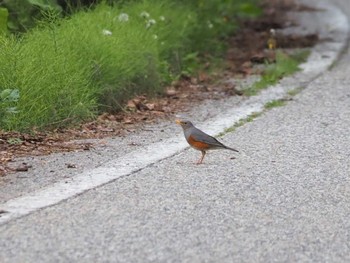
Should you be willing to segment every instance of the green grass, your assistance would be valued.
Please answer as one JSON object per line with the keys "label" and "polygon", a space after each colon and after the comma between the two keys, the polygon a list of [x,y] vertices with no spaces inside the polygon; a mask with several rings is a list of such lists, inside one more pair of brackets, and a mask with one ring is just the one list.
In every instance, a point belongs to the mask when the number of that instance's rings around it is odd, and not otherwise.
{"label": "green grass", "polygon": [[9,39],[2,38],[0,41],[6,49],[0,55],[0,61],[8,61],[0,66],[2,72],[0,80],[0,87],[4,89],[15,90],[19,90],[19,99],[11,104],[16,108],[16,112],[10,111],[6,108],[0,119],[1,127],[10,130],[23,130],[35,127],[39,127],[43,124],[48,125],[67,122],[71,123],[75,123],[80,120],[89,118],[92,114],[95,108],[96,104],[94,97],[95,92],[90,85],[89,73],[87,68],[78,63],[71,63],[72,60],[76,60],[78,56],[74,51],[66,53],[62,46],[55,45],[55,41],[49,39],[52,35],[40,33],[46,31],[35,31],[19,42]]}
{"label": "green grass", "polygon": [[309,50],[300,51],[293,53],[295,54],[289,55],[285,54],[279,51],[276,52],[276,63],[272,64],[266,64],[266,68],[259,81],[255,82],[252,86],[244,91],[244,95],[251,96],[256,95],[259,91],[277,83],[281,79],[286,76],[290,75],[300,70],[299,65],[305,61],[309,54]]}
{"label": "green grass", "polygon": [[[145,2],[126,7],[123,11],[103,4],[91,11],[80,12],[68,19],[45,23],[29,32],[20,40],[1,38],[1,44],[5,47],[0,55],[1,61],[6,61],[0,68],[4,72],[0,81],[0,88],[5,89],[19,89],[20,99],[14,104],[18,112],[10,113],[5,110],[0,118],[0,126],[7,130],[26,130],[31,128],[58,127],[78,123],[83,120],[93,118],[98,111],[116,111],[131,96],[137,93],[155,93],[160,90],[161,82],[169,76],[166,60],[174,51],[181,46],[188,34],[186,24],[191,22],[185,18],[192,12],[181,9],[163,0],[163,4],[155,5],[150,2]],[[141,17],[140,13],[146,10],[151,10],[149,19],[155,19],[157,23],[147,28],[147,20]],[[120,14],[128,14],[129,21],[121,21]],[[164,21],[159,20],[160,15],[164,17]]]}
{"label": "green grass", "polygon": [[288,95],[293,96],[297,95],[299,93],[305,88],[303,87],[299,87],[294,89],[288,91],[288,93],[287,91]]}
{"label": "green grass", "polygon": [[267,110],[278,107],[281,107],[285,105],[286,104],[285,100],[279,99],[281,100],[273,100],[269,102],[264,105],[264,108]]}
{"label": "green grass", "polygon": [[253,112],[253,113],[249,115],[245,118],[241,119],[236,123],[230,127],[225,129],[224,132],[222,132],[218,135],[219,137],[224,135],[230,132],[232,132],[236,130],[236,128],[240,127],[247,123],[251,122],[258,117],[262,115],[263,112]]}
{"label": "green grass", "polygon": [[145,0],[143,1],[130,1],[126,4],[113,6],[102,3],[89,10],[83,10],[63,19],[48,11],[45,15],[46,19],[21,37],[0,36],[0,129],[7,130],[27,131],[34,129],[49,129],[74,125],[83,121],[95,118],[98,113],[105,111],[113,112],[119,110],[128,99],[136,94],[156,94],[162,91],[162,87],[183,72],[193,74],[200,63],[198,57],[200,53],[215,49],[215,45],[235,29],[235,16],[242,14],[253,15],[258,13],[253,4],[257,0],[244,1],[238,0],[234,5],[228,1],[204,1],[196,2],[165,0]]}

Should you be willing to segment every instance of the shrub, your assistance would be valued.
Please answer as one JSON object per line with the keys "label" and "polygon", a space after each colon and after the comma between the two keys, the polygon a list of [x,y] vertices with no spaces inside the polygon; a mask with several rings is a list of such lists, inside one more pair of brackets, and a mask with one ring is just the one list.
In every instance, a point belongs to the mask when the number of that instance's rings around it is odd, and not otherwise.
{"label": "shrub", "polygon": [[[7,17],[5,22],[10,31],[15,32],[24,32],[35,25],[37,20],[40,19],[43,11],[53,11],[58,13],[62,11],[62,8],[58,5],[56,0],[44,0],[46,1],[38,0],[4,0],[0,2],[0,9],[4,9],[8,12],[9,16]],[[0,16],[1,18],[1,11]]]}
{"label": "shrub", "polygon": [[241,0],[233,2],[229,1],[206,0],[200,1],[151,0],[135,1],[116,1],[114,6],[102,3],[91,9],[83,10],[63,19],[53,10],[43,13],[46,20],[20,38],[0,36],[1,45],[0,56],[0,127],[7,130],[27,130],[33,128],[62,127],[91,118],[98,112],[119,110],[127,99],[136,94],[145,93],[158,93],[165,82],[169,82],[185,68],[193,68],[198,62],[197,58],[199,53],[222,49],[218,43],[234,29],[231,11],[236,10],[236,15],[242,12]]}
{"label": "shrub", "polygon": [[[15,104],[16,112],[7,112],[0,117],[1,127],[10,130],[23,130],[35,127],[41,128],[44,126],[61,126],[71,123],[76,123],[80,120],[91,117],[96,106],[93,87],[90,83],[90,72],[79,64],[79,58],[77,53],[73,50],[66,52],[69,47],[56,43],[60,41],[56,38],[49,28],[45,29],[37,29],[23,39],[18,40],[2,38],[3,49],[0,55],[1,65],[0,92],[7,90],[18,90],[19,96],[18,100],[11,103]],[[3,99],[0,104],[4,105]]]}

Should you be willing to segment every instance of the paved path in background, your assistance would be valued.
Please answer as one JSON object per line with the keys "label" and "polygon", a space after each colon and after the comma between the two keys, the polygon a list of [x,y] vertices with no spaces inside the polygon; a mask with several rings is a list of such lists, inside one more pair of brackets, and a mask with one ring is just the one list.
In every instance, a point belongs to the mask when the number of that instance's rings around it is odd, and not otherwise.
{"label": "paved path in background", "polygon": [[[192,150],[185,150],[170,158],[156,162],[141,170],[48,208],[42,209],[22,218],[10,221],[0,226],[0,262],[211,262],[350,262],[350,62],[350,51],[348,47],[342,57],[332,69],[308,84],[306,88],[283,107],[273,109],[222,138],[225,144],[234,146],[241,150],[240,155],[222,151],[208,153],[204,165],[198,166],[192,164],[201,154]],[[343,5],[343,11],[350,13],[347,1],[336,0],[334,5]]]}

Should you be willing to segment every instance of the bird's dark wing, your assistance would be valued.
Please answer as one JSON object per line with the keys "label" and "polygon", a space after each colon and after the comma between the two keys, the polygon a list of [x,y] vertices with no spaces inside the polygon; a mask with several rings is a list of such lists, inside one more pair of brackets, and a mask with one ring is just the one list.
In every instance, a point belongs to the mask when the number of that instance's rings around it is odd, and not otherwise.
{"label": "bird's dark wing", "polygon": [[192,130],[191,136],[194,140],[205,143],[209,145],[213,148],[223,148],[238,152],[239,151],[235,149],[227,146],[218,141],[217,139],[213,137],[194,127],[193,128],[193,132]]}
{"label": "bird's dark wing", "polygon": [[191,138],[192,136],[194,140],[202,142],[210,145],[215,147],[222,148],[227,148],[225,145],[220,142],[215,138],[211,136],[196,128],[194,128],[191,134]]}

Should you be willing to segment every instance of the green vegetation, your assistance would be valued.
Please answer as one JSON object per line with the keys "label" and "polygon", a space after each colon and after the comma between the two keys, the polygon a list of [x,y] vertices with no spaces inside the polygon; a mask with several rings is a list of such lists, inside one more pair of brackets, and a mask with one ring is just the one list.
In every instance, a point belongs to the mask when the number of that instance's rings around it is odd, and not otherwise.
{"label": "green vegetation", "polygon": [[[44,30],[37,29],[27,36],[19,41],[13,38],[0,38],[0,44],[3,48],[0,52],[0,61],[2,61],[0,68],[1,73],[0,78],[0,86],[3,90],[1,94],[5,93],[0,102],[0,108],[1,112],[0,123],[0,127],[10,130],[20,130],[35,127],[39,128],[45,125],[59,126],[68,123],[76,123],[77,121],[91,117],[96,107],[94,96],[96,92],[91,84],[88,69],[83,65],[83,61],[79,58],[79,54],[72,48],[71,52],[65,52],[69,43],[60,43],[60,39],[53,40],[56,35],[48,28]],[[50,35],[42,32],[50,32]]]}
{"label": "green vegetation", "polygon": [[[58,4],[56,0],[2,0],[0,3],[0,28],[4,26],[8,28],[12,32],[24,32],[30,28],[32,28],[41,17],[44,12],[51,12],[60,13],[62,10],[61,6]],[[6,10],[6,14],[1,11],[2,10]]]}
{"label": "green vegetation", "polygon": [[[0,128],[4,130],[25,130],[64,127],[94,118],[99,112],[106,111],[112,112],[120,109],[125,101],[136,94],[155,94],[161,91],[163,86],[176,78],[182,73],[192,74],[196,69],[200,54],[207,54],[211,49],[217,55],[223,48],[219,44],[235,30],[235,18],[240,16],[257,15],[260,11],[254,6],[257,0],[243,1],[214,0],[186,1],[179,0],[107,1],[118,3],[110,5],[103,2],[90,9],[83,9],[65,18],[59,13],[60,7],[56,5],[56,1],[37,1],[33,0],[17,1],[5,1],[7,10],[21,9],[16,19],[11,14],[7,23],[9,30],[20,32],[32,27],[34,23],[24,18],[30,13],[30,18],[36,21],[36,26],[20,36],[0,34]],[[7,18],[7,12],[1,7],[0,12],[0,30]],[[25,8],[28,4],[37,11],[33,13]],[[40,12],[41,21],[35,18]]]}
{"label": "green vegetation", "polygon": [[19,138],[9,138],[8,140],[7,138],[7,143],[11,144],[12,145],[18,145],[23,143],[23,141]]}
{"label": "green vegetation", "polygon": [[301,92],[304,88],[305,87],[299,87],[288,91],[288,95],[293,96],[294,96]]}
{"label": "green vegetation", "polygon": [[175,2],[187,4],[191,10],[196,10],[197,16],[198,16],[197,23],[193,25],[193,31],[191,35],[191,40],[196,46],[196,50],[204,51],[210,51],[212,55],[213,53],[219,54],[226,48],[227,42],[222,40],[224,39],[237,29],[236,19],[239,17],[255,16],[260,15],[261,11],[256,4],[259,1],[251,0],[195,0],[190,1],[186,0],[176,0]]}
{"label": "green vegetation", "polygon": [[236,123],[230,127],[225,129],[224,132],[222,132],[218,135],[219,137],[224,135],[230,132],[236,131],[235,130],[235,129],[242,126],[247,123],[251,122],[258,117],[262,115],[263,112],[253,112],[245,118],[241,119]]}
{"label": "green vegetation", "polygon": [[286,103],[286,101],[282,99],[278,100],[273,100],[265,104],[264,107],[267,110],[272,109],[272,108],[284,106]]}
{"label": "green vegetation", "polygon": [[290,55],[288,55],[279,51],[276,52],[276,63],[272,64],[267,64],[265,71],[262,75],[260,80],[255,83],[249,88],[244,91],[245,95],[249,96],[256,95],[259,91],[277,83],[280,79],[284,77],[292,74],[299,70],[299,65],[306,60],[309,54],[309,50],[305,50],[297,52]]}
{"label": "green vegetation", "polygon": [[239,120],[239,121],[235,126],[235,128],[239,127],[245,124],[246,123],[252,122],[255,118],[259,117],[262,113],[260,112],[254,112],[247,117],[243,119]]}
{"label": "green vegetation", "polygon": [[0,6],[0,34],[6,34],[7,32],[8,13],[8,10],[5,8],[1,8]]}

